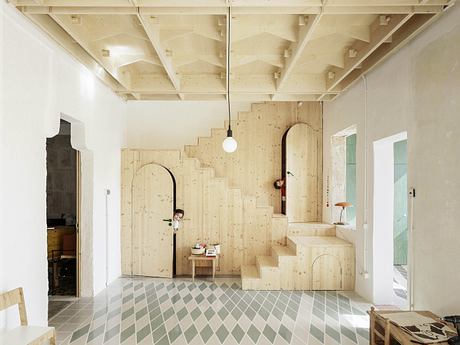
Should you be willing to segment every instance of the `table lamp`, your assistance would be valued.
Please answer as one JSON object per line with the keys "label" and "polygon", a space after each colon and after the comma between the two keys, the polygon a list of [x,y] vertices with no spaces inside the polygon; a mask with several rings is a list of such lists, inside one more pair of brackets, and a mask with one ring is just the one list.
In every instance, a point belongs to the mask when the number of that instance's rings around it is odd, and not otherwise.
{"label": "table lamp", "polygon": [[346,207],[352,207],[353,205],[352,203],[348,202],[339,202],[334,205],[343,208],[341,209],[339,222],[333,223],[336,225],[345,225],[348,223],[342,222],[342,216],[344,211]]}

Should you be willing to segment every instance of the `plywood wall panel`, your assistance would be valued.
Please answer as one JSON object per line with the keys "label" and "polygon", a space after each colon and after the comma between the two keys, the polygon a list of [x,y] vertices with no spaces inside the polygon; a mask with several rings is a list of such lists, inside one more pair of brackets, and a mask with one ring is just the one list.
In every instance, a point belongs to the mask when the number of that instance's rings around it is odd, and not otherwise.
{"label": "plywood wall panel", "polygon": [[176,273],[180,275],[188,275],[191,271],[191,266],[188,260],[190,253],[190,247],[197,242],[202,242],[210,244],[221,243],[222,252],[217,273],[221,275],[239,275],[242,263],[255,263],[255,256],[268,254],[272,239],[272,207],[257,207],[255,197],[244,197],[239,189],[229,188],[227,179],[214,176],[214,170],[210,168],[202,168],[196,158],[187,158],[182,152],[174,151],[123,150],[122,155],[122,191],[122,241],[124,274],[132,274],[133,257],[132,252],[132,199],[142,199],[143,195],[132,195],[138,189],[132,187],[133,177],[139,169],[149,164],[154,163],[165,167],[174,175],[176,182],[176,206],[185,210],[183,225],[177,234],[176,251],[177,268]]}
{"label": "plywood wall panel", "polygon": [[[281,213],[280,191],[273,188],[273,181],[281,177],[282,155],[282,138],[285,132],[296,123],[303,122],[308,124],[314,130],[318,151],[315,159],[318,166],[318,171],[321,172],[321,146],[322,115],[321,104],[317,102],[303,102],[301,106],[294,102],[267,102],[269,103],[253,104],[250,112],[240,113],[238,118],[232,121],[233,134],[238,143],[238,150],[230,155],[222,151],[222,142],[226,134],[225,130],[212,131],[212,138],[200,138],[197,146],[186,146],[186,152],[188,156],[198,158],[204,166],[214,167],[217,176],[227,177],[231,187],[241,188],[244,195],[256,195],[258,206],[273,206],[275,213]],[[319,188],[323,188],[320,183],[315,193],[321,198],[322,193],[318,193]],[[316,210],[318,220],[320,220],[320,210]]]}
{"label": "plywood wall panel", "polygon": [[[211,137],[199,138],[197,145],[187,146],[185,152],[162,150],[122,150],[122,261],[123,273],[130,274],[132,258],[130,238],[131,234],[132,179],[137,170],[146,164],[155,163],[164,166],[174,175],[176,182],[176,206],[185,210],[185,215],[182,228],[177,234],[177,250],[176,255],[178,275],[188,275],[192,271],[188,259],[190,248],[195,242],[220,243],[222,252],[218,270],[219,275],[239,275],[242,265],[255,264],[255,255],[269,255],[272,244],[286,244],[287,218],[273,218],[273,213],[281,213],[280,191],[273,188],[274,180],[281,177],[282,156],[281,145],[283,135],[294,124],[306,121],[312,129],[316,141],[320,143],[321,109],[319,103],[305,101],[301,107],[292,102],[253,104],[252,111],[242,114],[241,118],[231,123],[234,135],[238,142],[238,151],[229,155],[222,150],[222,142],[226,135],[226,129],[213,129]],[[310,154],[314,162],[320,170],[321,149],[318,145],[317,151]],[[317,192],[321,186],[314,186]],[[319,210],[312,210],[318,214]]]}

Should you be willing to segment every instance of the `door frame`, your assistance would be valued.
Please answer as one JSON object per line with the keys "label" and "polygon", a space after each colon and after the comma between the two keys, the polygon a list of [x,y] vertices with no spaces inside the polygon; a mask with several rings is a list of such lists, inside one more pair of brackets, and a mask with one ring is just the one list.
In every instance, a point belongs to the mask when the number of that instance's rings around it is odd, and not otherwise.
{"label": "door frame", "polygon": [[79,150],[76,150],[76,225],[75,223],[76,229],[76,264],[76,298],[81,296],[81,243],[80,233],[81,215],[81,155]]}

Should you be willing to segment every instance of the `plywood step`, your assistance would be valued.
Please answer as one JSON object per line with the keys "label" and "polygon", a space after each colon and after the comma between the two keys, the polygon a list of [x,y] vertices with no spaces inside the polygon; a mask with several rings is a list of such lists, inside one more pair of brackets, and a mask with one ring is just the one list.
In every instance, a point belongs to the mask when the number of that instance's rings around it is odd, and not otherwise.
{"label": "plywood step", "polygon": [[241,277],[247,279],[259,279],[260,277],[259,273],[257,269],[256,265],[242,265],[241,268]]}
{"label": "plywood step", "polygon": [[298,246],[307,247],[352,247],[353,244],[342,239],[337,237],[329,236],[288,236],[288,246],[295,251],[295,247],[300,247]]}
{"label": "plywood step", "polygon": [[280,281],[279,276],[275,279],[270,275],[264,278],[260,276],[256,266],[254,265],[247,265],[242,267],[241,273],[242,287],[243,290],[280,290]]}
{"label": "plywood step", "polygon": [[323,223],[288,223],[288,230],[287,235],[290,236],[336,236],[336,232],[335,225]]}
{"label": "plywood step", "polygon": [[256,266],[262,277],[264,271],[267,272],[273,272],[273,271],[278,269],[277,261],[276,261],[275,257],[271,256],[257,256],[256,259]]}
{"label": "plywood step", "polygon": [[271,249],[272,251],[272,255],[275,259],[278,266],[282,264],[288,264],[292,262],[296,258],[296,254],[295,250],[287,246],[273,245]]}
{"label": "plywood step", "polygon": [[271,216],[274,218],[287,218],[287,216],[288,215],[275,213]]}
{"label": "plywood step", "polygon": [[296,255],[295,251],[291,248],[287,246],[274,245],[273,247],[272,245],[272,255],[276,257],[284,256],[291,257],[295,256]]}

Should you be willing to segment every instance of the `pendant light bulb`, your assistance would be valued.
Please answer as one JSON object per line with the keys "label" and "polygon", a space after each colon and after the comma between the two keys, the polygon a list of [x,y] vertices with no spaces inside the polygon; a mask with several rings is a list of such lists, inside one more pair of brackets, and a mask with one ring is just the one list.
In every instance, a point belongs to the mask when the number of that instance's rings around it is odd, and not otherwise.
{"label": "pendant light bulb", "polygon": [[223,142],[222,145],[225,152],[230,153],[236,151],[237,147],[237,141],[232,137],[232,133],[231,129],[228,129],[226,138]]}

